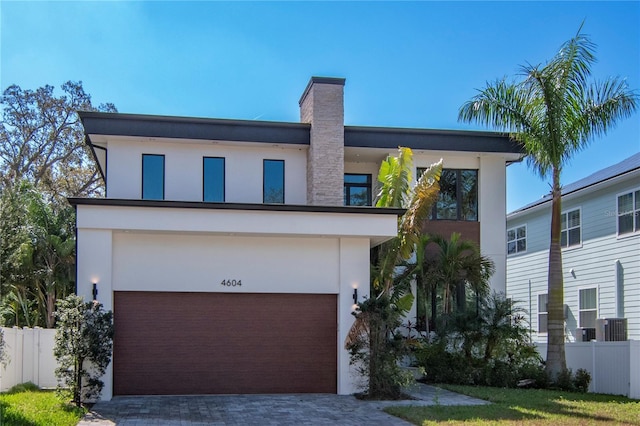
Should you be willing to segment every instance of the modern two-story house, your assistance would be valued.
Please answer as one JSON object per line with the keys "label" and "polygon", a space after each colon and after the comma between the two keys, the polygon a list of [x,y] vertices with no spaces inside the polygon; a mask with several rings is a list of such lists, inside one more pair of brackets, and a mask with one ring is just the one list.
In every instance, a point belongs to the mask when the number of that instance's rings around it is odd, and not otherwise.
{"label": "modern two-story house", "polygon": [[504,292],[506,267],[505,238],[505,165],[521,157],[520,148],[503,133],[344,126],[344,79],[312,77],[301,97],[299,123],[212,119],[88,112],[80,113],[88,143],[107,186],[105,199],[71,199],[77,210],[77,292],[88,300],[96,299],[114,312],[115,331],[113,360],[104,379],[103,400],[115,395],[144,394],[270,393],[312,392],[350,394],[357,390],[358,377],[354,375],[343,343],[353,321],[354,303],[369,295],[370,249],[396,235],[399,210],[373,208],[379,163],[400,146],[413,148],[415,168],[426,167],[442,158],[448,183],[427,227],[448,236],[454,230],[479,243],[483,252],[493,258],[498,268],[492,286]]}
{"label": "modern two-story house", "polygon": [[[640,152],[622,161],[566,186],[562,189],[562,246],[565,316],[565,330],[567,341],[612,340],[640,339]],[[540,200],[518,209],[507,216],[507,294],[528,311],[533,341],[547,342],[547,281],[550,232],[551,198],[546,196]]]}

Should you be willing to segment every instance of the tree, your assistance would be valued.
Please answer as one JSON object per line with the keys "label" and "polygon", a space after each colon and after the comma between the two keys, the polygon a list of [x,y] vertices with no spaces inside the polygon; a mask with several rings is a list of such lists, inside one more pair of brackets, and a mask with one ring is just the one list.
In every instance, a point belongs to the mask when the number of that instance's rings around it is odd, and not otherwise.
{"label": "tree", "polygon": [[548,337],[547,372],[554,378],[566,369],[564,342],[563,293],[561,238],[561,171],[576,152],[586,148],[594,138],[603,135],[621,119],[629,117],[636,111],[639,98],[637,93],[628,89],[625,80],[613,77],[601,82],[590,82],[591,67],[595,60],[595,44],[585,35],[581,33],[582,25],[577,34],[562,45],[558,53],[544,65],[521,65],[522,81],[509,83],[503,79],[489,84],[460,108],[459,119],[466,122],[475,122],[509,132],[513,138],[522,144],[526,152],[528,163],[543,178],[551,177],[552,210],[548,276]]}
{"label": "tree", "polygon": [[35,190],[29,182],[24,181],[5,190],[0,198],[0,217],[3,221],[0,225],[0,267],[2,297],[4,324],[29,327],[38,326],[53,328],[55,319],[54,315],[56,299],[70,294],[73,290],[75,240],[74,225],[74,209],[65,202],[47,202],[39,192]]}
{"label": "tree", "polygon": [[398,365],[399,358],[406,353],[405,340],[397,331],[403,317],[409,310],[413,302],[413,297],[409,291],[409,277],[407,273],[398,274],[397,267],[410,257],[420,237],[423,222],[427,219],[439,191],[438,182],[442,169],[442,162],[433,165],[424,172],[412,189],[412,151],[408,148],[400,148],[397,157],[390,156],[381,164],[378,179],[381,183],[381,189],[376,202],[376,207],[387,207],[406,208],[405,214],[400,217],[398,223],[398,237],[378,247],[372,255],[373,261],[371,277],[371,298],[359,304],[356,319],[344,344],[351,354],[351,363],[359,366],[360,373],[368,379],[367,396],[371,398],[398,398],[404,380]]}
{"label": "tree", "polygon": [[52,198],[70,196],[86,196],[102,193],[102,183],[84,140],[84,131],[77,114],[77,110],[116,112],[114,104],[101,104],[97,108],[92,105],[90,95],[85,92],[81,82],[69,81],[60,86],[64,94],[58,98],[54,93],[54,87],[49,85],[34,90],[24,90],[16,85],[9,86],[3,93],[1,99],[3,114],[2,125],[0,129],[0,188],[7,188],[26,179],[32,183],[36,189],[41,190]]}
{"label": "tree", "polygon": [[96,301],[85,303],[80,296],[71,295],[66,298],[58,301],[58,308],[57,312],[58,324],[55,340],[54,353],[59,366],[56,370],[56,375],[59,381],[58,392],[64,395],[70,392],[72,397],[72,402],[79,406],[84,402],[94,400],[99,396],[103,386],[100,377],[104,375],[107,367],[110,363],[113,344],[113,317],[111,311],[104,311],[102,305]]}
{"label": "tree", "polygon": [[[439,290],[442,294],[442,299],[441,313],[446,314],[453,312],[454,302],[458,310],[464,310],[466,305],[466,291],[467,287],[476,294],[476,313],[479,309],[479,300],[489,293],[489,280],[495,271],[494,263],[488,258],[482,255],[478,246],[471,241],[461,239],[459,233],[453,233],[449,240],[439,235],[423,235],[416,249],[415,262],[410,262],[409,266],[416,278],[416,283],[422,294],[429,295],[431,303],[431,315],[430,322],[433,328],[436,322],[436,295]],[[424,303],[424,300],[418,301]]]}

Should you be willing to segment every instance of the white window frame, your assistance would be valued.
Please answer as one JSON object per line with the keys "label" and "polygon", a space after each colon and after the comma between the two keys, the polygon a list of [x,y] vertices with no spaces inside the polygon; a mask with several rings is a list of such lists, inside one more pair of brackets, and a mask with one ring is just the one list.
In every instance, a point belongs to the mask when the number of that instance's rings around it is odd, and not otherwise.
{"label": "white window frame", "polygon": [[[566,233],[567,231],[567,246],[561,245],[561,250],[570,250],[574,249],[581,248],[583,244],[583,232],[582,234],[583,226],[583,217],[581,207],[576,207],[562,212],[560,216],[566,216],[565,222],[567,225]],[[577,227],[568,228],[568,214],[578,210],[580,219],[579,229],[580,233],[580,240],[579,244],[572,245],[568,245],[569,243],[569,229],[574,229]],[[561,236],[563,230],[561,224]]]}
{"label": "white window frame", "polygon": [[[619,219],[620,213],[618,209],[619,204],[618,201],[619,197],[631,193],[633,198],[632,199],[632,210],[634,214],[636,221],[640,221],[640,210],[635,210],[635,192],[640,191],[640,187],[638,187],[616,194],[615,202],[616,208],[616,234],[618,238],[624,238],[640,234],[640,225],[638,231],[634,231],[623,234],[620,234],[619,225]],[[635,222],[634,225],[635,228]]]}
{"label": "white window frame", "polygon": [[[521,225],[507,229],[506,236],[506,250],[508,256],[512,256],[520,254],[526,254],[528,247],[527,237],[528,233],[527,224],[523,224],[525,225]],[[514,241],[516,244],[516,251],[513,253],[509,253],[508,246],[510,241]],[[522,251],[518,251],[518,247],[517,242],[523,239],[525,240],[525,249]],[[517,230],[524,227],[525,231],[525,238],[518,238]],[[515,240],[508,240],[508,233],[513,230],[515,233]]]}
{"label": "white window frame", "polygon": [[[578,290],[578,327],[583,328],[587,327],[586,325],[582,324],[581,319],[581,312],[595,311],[596,315],[596,319],[598,318],[599,300],[599,290],[598,286],[587,286],[585,287],[579,287]],[[596,307],[587,309],[581,309],[580,302],[580,296],[581,292],[587,290],[596,290],[596,295],[595,299],[596,303]],[[592,326],[595,327],[595,324]]]}
{"label": "white window frame", "polygon": [[[542,331],[540,329],[540,314],[546,314],[547,316],[547,330],[548,330],[548,292],[541,292],[536,294],[536,303],[537,315],[537,319],[536,326],[538,335],[547,335],[549,331]],[[540,296],[542,295],[546,295],[547,297],[547,306],[545,311],[544,309],[544,311],[540,309]]]}

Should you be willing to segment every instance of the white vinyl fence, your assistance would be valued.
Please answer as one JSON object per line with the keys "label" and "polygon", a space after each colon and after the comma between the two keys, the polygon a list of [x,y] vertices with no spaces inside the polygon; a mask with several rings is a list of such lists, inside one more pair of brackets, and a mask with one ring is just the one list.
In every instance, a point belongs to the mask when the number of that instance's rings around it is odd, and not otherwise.
{"label": "white vinyl fence", "polygon": [[[599,393],[623,395],[636,399],[640,399],[640,341],[631,340],[615,342],[599,341],[565,343],[565,347],[567,366],[575,373],[577,369],[585,369],[590,373],[592,378],[589,391]],[[546,359],[547,343],[537,343],[538,350],[542,357]]]}
{"label": "white vinyl fence", "polygon": [[2,327],[5,343],[5,351],[8,357],[8,361],[5,366],[0,366],[0,392],[6,391],[16,384],[27,382],[32,382],[42,388],[56,388],[57,382],[54,371],[57,365],[53,352],[55,329],[29,328],[8,328]]}

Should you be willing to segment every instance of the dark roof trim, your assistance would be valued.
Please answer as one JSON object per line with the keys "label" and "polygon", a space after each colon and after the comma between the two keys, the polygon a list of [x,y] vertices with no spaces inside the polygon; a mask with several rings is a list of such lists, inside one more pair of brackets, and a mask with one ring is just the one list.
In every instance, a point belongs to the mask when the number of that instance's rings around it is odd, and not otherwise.
{"label": "dark roof trim", "polygon": [[400,216],[405,213],[405,209],[369,207],[331,206],[265,204],[241,203],[218,203],[186,201],[171,201],[165,200],[161,201],[151,200],[125,199],[91,198],[68,198],[69,203],[74,206],[81,205],[106,206],[129,207],[150,207],[173,208],[183,208],[217,210],[273,211],[278,212],[294,212],[327,213],[370,214],[384,214]]}
{"label": "dark roof trim", "polygon": [[459,151],[474,152],[496,152],[524,154],[524,150],[521,144],[510,138],[508,134],[504,133],[474,131],[397,128],[366,127],[358,126],[345,126],[344,135],[345,147],[358,147],[392,149],[401,146],[419,150]]}
{"label": "dark roof trim", "polygon": [[184,139],[241,141],[286,144],[310,145],[310,125],[303,123],[271,122],[267,121],[240,120],[197,118],[98,112],[91,112],[79,111],[79,115],[87,135],[113,135],[147,137],[158,137]]}
{"label": "dark roof trim", "polygon": [[[79,112],[90,146],[93,144],[89,135],[108,135],[209,140],[217,140],[302,145],[310,145],[310,124],[301,123],[196,118],[97,112]],[[524,153],[522,146],[504,133],[473,131],[351,126],[344,126],[344,139],[345,147],[396,149],[399,145],[419,150],[478,152]]]}
{"label": "dark roof trim", "polygon": [[95,149],[101,149],[105,151],[106,153],[106,148],[99,146],[93,145],[90,140],[88,135],[85,134],[85,142],[89,147],[100,174],[106,187],[106,175],[98,159]]}
{"label": "dark roof trim", "polygon": [[340,85],[344,86],[346,79],[344,78],[326,77],[322,77],[312,76],[309,81],[299,100],[299,105],[301,105],[308,94],[313,84],[329,84]]}

